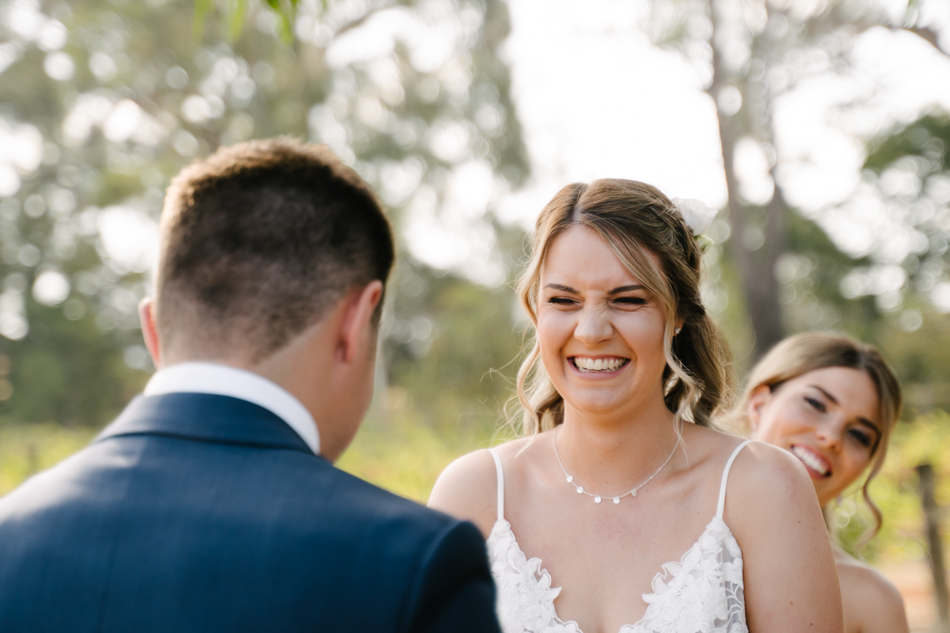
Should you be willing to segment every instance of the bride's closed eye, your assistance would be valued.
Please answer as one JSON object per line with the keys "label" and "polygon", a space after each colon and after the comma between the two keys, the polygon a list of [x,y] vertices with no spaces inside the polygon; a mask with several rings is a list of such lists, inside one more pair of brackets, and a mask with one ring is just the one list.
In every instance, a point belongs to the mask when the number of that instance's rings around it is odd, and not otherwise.
{"label": "bride's closed eye", "polygon": [[613,300],[615,303],[623,305],[628,305],[632,306],[645,305],[650,301],[643,297],[619,297]]}

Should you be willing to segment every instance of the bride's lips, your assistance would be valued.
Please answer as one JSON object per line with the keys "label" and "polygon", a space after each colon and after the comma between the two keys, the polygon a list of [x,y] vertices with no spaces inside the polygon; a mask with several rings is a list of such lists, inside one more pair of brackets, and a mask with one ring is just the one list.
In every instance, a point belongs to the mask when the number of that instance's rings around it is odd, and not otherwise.
{"label": "bride's lips", "polygon": [[827,478],[832,475],[832,467],[829,461],[822,455],[809,447],[801,445],[792,445],[790,450],[804,465],[809,473],[813,478],[820,479]]}
{"label": "bride's lips", "polygon": [[568,362],[574,372],[587,377],[607,377],[615,375],[624,369],[629,363],[631,359],[615,356],[582,356],[578,355],[568,357]]}

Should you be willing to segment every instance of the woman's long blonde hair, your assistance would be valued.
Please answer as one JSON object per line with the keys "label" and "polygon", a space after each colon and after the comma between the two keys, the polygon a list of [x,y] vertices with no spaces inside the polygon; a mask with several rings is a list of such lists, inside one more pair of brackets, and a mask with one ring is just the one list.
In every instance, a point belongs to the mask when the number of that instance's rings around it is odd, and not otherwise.
{"label": "woman's long blonde hair", "polygon": [[867,478],[862,486],[862,496],[874,518],[875,526],[860,540],[863,545],[876,535],[882,524],[881,512],[869,495],[868,488],[870,482],[882,468],[892,430],[899,419],[902,407],[902,393],[900,384],[893,371],[876,348],[847,336],[831,333],[803,333],[785,339],[772,348],[751,371],[745,389],[733,412],[734,418],[742,423],[747,434],[751,431],[748,415],[748,404],[756,390],[765,385],[773,392],[787,381],[812,371],[832,367],[850,368],[865,372],[875,385],[879,402],[879,415],[882,426],[880,438],[871,453],[873,461]]}
{"label": "woman's long blonde hair", "polygon": [[[530,350],[517,375],[517,394],[522,407],[522,433],[526,436],[553,428],[563,422],[564,404],[540,361],[540,349],[536,334],[540,278],[543,265],[553,239],[572,226],[584,226],[596,231],[622,263],[666,308],[664,343],[667,366],[663,373],[665,406],[675,415],[678,432],[684,420],[708,427],[723,403],[729,385],[731,362],[723,337],[703,306],[700,291],[702,251],[674,204],[656,188],[640,182],[617,179],[601,179],[588,184],[576,183],[563,187],[542,211],[537,221],[531,256],[516,290],[521,303],[535,327],[535,336]],[[682,331],[674,337],[674,325],[677,317],[683,319]]]}

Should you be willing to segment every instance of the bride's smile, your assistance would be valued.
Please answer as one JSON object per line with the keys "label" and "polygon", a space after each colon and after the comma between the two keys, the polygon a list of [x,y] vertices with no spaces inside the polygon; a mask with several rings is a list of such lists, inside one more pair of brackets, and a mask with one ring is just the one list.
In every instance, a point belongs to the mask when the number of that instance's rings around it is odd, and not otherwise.
{"label": "bride's smile", "polygon": [[625,367],[630,360],[626,358],[614,357],[604,357],[576,356],[568,359],[571,364],[582,373],[589,373],[593,372],[600,373],[613,373]]}

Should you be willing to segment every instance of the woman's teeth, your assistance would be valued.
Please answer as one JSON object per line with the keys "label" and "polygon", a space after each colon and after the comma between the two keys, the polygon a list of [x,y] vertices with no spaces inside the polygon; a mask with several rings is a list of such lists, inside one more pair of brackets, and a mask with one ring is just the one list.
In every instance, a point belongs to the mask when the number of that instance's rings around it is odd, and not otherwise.
{"label": "woman's teeth", "polygon": [[583,357],[573,357],[574,364],[579,370],[587,372],[611,372],[617,370],[628,362],[627,359],[617,358],[599,359],[595,359]]}
{"label": "woman's teeth", "polygon": [[790,451],[803,462],[807,466],[822,476],[828,475],[828,467],[826,463],[807,449],[797,446],[793,446]]}

